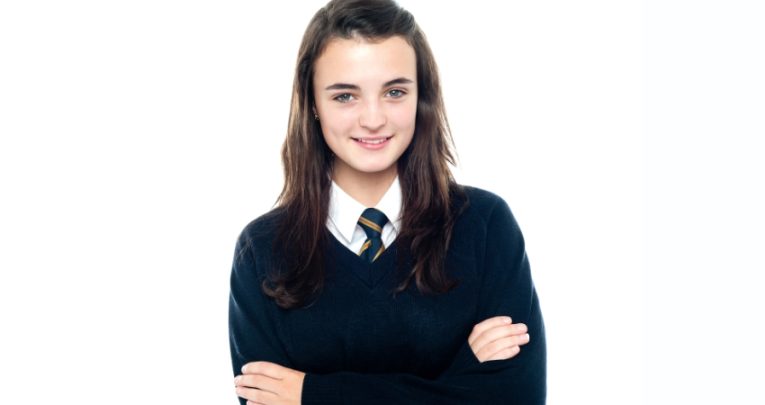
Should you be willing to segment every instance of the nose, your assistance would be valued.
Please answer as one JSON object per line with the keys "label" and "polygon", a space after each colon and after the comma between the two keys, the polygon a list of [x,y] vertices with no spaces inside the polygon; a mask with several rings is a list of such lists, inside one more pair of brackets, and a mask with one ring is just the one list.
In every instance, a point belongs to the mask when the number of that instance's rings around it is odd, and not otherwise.
{"label": "nose", "polygon": [[380,130],[387,122],[387,118],[384,109],[377,100],[371,100],[373,101],[368,101],[361,107],[362,109],[359,116],[359,122],[360,126],[372,131]]}

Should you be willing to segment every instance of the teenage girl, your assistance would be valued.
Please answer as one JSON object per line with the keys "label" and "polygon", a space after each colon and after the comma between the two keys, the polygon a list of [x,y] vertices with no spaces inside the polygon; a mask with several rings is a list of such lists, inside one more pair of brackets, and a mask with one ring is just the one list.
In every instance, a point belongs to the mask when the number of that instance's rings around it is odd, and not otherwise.
{"label": "teenage girl", "polygon": [[524,240],[507,204],[498,196],[480,189],[456,184],[447,166],[454,161],[436,64],[426,40],[411,14],[389,0],[333,0],[317,12],[304,34],[297,61],[288,131],[282,152],[285,183],[276,208],[245,226],[238,240],[232,269],[229,324],[236,393],[243,404],[543,404],[546,396],[546,354],[543,322],[524,247]]}

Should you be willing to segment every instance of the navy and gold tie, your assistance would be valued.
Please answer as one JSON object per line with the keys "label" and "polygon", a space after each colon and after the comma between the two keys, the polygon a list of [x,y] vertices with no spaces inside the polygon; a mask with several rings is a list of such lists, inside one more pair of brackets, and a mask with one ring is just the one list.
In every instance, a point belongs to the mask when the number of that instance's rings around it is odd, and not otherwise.
{"label": "navy and gold tie", "polygon": [[358,221],[367,236],[367,238],[362,247],[359,253],[360,257],[371,263],[381,255],[385,249],[382,240],[381,235],[382,229],[388,220],[384,213],[374,208],[367,208],[362,214]]}

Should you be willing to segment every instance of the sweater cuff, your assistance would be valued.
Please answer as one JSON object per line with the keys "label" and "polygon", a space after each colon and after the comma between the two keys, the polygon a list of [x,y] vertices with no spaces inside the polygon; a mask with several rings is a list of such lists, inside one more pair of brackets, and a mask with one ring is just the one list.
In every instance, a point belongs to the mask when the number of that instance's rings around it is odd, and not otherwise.
{"label": "sweater cuff", "polygon": [[446,370],[442,373],[440,378],[452,376],[456,374],[462,373],[471,368],[481,364],[481,363],[466,340],[460,348],[452,362]]}
{"label": "sweater cuff", "polygon": [[343,403],[343,381],[340,375],[329,376],[325,375],[306,373],[304,378],[301,396],[301,405],[326,404],[334,404]]}

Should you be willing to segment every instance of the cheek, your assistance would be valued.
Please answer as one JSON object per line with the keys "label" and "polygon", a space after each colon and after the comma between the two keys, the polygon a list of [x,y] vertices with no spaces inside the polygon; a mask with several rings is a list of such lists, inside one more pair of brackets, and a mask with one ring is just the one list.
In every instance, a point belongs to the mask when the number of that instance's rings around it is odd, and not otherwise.
{"label": "cheek", "polygon": [[405,130],[413,132],[415,126],[417,109],[416,108],[416,102],[402,107],[406,107],[404,108],[397,109],[391,114],[391,118],[395,123],[396,127],[400,130]]}
{"label": "cheek", "polygon": [[324,114],[321,118],[321,127],[325,137],[340,138],[350,136],[354,125],[354,119],[350,113],[333,111]]}

